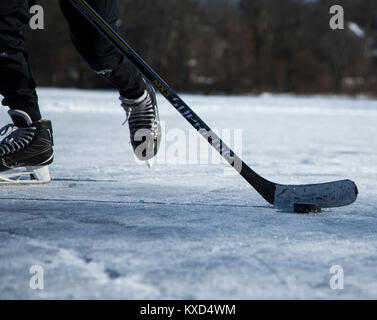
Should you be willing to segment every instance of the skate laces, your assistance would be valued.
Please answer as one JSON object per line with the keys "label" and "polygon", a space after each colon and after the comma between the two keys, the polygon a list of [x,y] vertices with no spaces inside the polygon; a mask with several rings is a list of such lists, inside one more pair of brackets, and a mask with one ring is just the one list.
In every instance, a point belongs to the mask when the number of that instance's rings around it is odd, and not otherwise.
{"label": "skate laces", "polygon": [[128,121],[132,111],[132,106],[127,105],[124,101],[123,103],[124,98],[122,97],[120,97],[120,99],[122,102],[122,106],[126,113],[126,117],[123,123],[122,122],[123,127]]}
{"label": "skate laces", "polygon": [[0,129],[0,136],[6,135],[10,130],[14,130],[0,142],[0,155],[4,155],[16,152],[28,146],[35,136],[36,128],[34,127],[18,128],[13,124],[9,124]]}
{"label": "skate laces", "polygon": [[155,105],[150,95],[147,91],[146,97],[140,102],[134,102],[121,96],[120,99],[122,103],[122,106],[126,113],[126,118],[123,124],[124,126],[128,121],[130,131],[132,137],[138,130],[150,130],[154,135],[157,139],[158,131],[158,119],[157,110]]}

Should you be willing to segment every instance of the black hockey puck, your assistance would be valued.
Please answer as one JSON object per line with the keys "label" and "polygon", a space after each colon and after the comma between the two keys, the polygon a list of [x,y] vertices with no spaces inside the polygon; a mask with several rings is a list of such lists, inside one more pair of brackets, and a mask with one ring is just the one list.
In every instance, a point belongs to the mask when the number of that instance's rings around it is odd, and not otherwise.
{"label": "black hockey puck", "polygon": [[316,213],[321,213],[322,211],[322,209],[320,205],[316,204],[309,204],[299,203],[295,203],[294,206],[294,212],[297,213],[303,214]]}

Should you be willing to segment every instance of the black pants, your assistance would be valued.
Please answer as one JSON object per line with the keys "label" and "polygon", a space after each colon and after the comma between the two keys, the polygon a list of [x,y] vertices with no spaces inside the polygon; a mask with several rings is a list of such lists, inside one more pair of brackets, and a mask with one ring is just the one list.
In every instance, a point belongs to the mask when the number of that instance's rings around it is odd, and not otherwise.
{"label": "black pants", "polygon": [[[4,96],[2,104],[13,109],[19,109],[28,113],[34,121],[41,119],[36,90],[36,84],[31,73],[27,54],[24,47],[24,30],[30,19],[29,11],[35,0],[1,0],[0,5],[0,94]],[[124,96],[131,99],[140,97],[146,88],[141,75],[130,62],[126,59],[73,7],[69,1],[60,0],[61,9],[69,25],[72,39],[74,45],[82,57],[86,60],[93,70],[102,75]],[[118,0],[88,0],[89,4],[111,25],[115,28],[118,17]]]}

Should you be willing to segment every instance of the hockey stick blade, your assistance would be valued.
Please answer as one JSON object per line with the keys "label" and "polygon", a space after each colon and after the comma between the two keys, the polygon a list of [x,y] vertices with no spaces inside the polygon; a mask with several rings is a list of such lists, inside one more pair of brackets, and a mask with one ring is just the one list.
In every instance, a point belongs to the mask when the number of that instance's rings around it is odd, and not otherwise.
{"label": "hockey stick blade", "polygon": [[[295,185],[286,185],[274,183],[262,177],[255,172],[242,161],[242,169],[240,173],[245,179],[265,200],[279,209],[293,211],[294,203],[304,203],[320,205],[323,208],[341,207],[351,204],[356,201],[358,194],[358,190],[356,184],[350,180],[343,180],[317,184]],[[236,155],[234,159],[239,159]]]}
{"label": "hockey stick blade", "polygon": [[356,184],[350,180],[342,180],[326,183],[302,185],[276,185],[276,188],[274,198],[274,203],[275,207],[292,211],[295,203],[306,203],[319,205],[323,208],[329,208],[345,206],[351,204],[357,200],[358,190]]}
{"label": "hockey stick blade", "polygon": [[220,154],[230,165],[234,167],[241,176],[268,202],[278,208],[291,210],[295,203],[307,203],[318,204],[325,208],[335,207],[339,207],[351,204],[356,200],[358,194],[356,184],[349,180],[339,181],[319,184],[305,185],[284,185],[276,184],[260,176],[244,163],[207,125],[147,63],[138,55],[126,41],[122,39],[116,31],[84,0],[70,0],[80,13],[110,42],[137,68],[170,103]]}

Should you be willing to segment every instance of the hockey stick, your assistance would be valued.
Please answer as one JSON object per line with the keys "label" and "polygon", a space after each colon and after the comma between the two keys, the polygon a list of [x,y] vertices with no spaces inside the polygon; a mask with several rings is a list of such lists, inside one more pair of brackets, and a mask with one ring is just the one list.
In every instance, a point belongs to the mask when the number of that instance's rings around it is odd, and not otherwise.
{"label": "hockey stick", "polygon": [[178,95],[117,33],[85,0],[69,0],[98,30],[106,38],[137,68],[172,105],[227,161],[230,165],[234,167],[247,182],[268,202],[278,208],[292,210],[296,203],[300,203],[317,204],[324,208],[345,206],[351,204],[356,200],[358,193],[356,185],[353,181],[345,180],[331,182],[318,184],[302,185],[285,185],[277,184],[267,180],[259,175],[243,162],[200,118]]}

